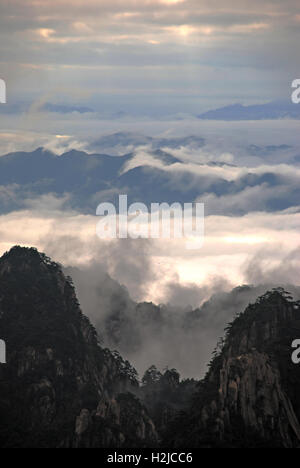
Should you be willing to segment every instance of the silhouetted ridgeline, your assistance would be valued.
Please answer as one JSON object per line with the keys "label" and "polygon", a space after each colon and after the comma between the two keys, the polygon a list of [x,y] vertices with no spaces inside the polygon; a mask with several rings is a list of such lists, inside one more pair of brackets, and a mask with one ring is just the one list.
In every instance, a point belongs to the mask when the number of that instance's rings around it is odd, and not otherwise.
{"label": "silhouetted ridgeline", "polygon": [[147,446],[157,444],[157,435],[147,411],[130,391],[138,386],[135,373],[129,364],[99,345],[96,332],[86,317],[81,313],[72,284],[62,273],[60,266],[35,250],[16,247],[0,259],[0,324],[1,336],[7,343],[7,366],[1,366],[0,395],[0,446],[5,447],[95,447]]}
{"label": "silhouetted ridgeline", "polygon": [[279,289],[267,293],[251,305],[228,326],[225,340],[221,341],[210,364],[210,369],[206,377],[200,384],[189,411],[181,415],[168,429],[164,442],[167,446],[186,447],[299,447],[300,439],[300,399],[299,395],[300,381],[300,367],[293,364],[291,357],[292,351],[291,345],[295,338],[300,337],[300,319],[299,302],[294,302],[283,290]]}
{"label": "silhouetted ridgeline", "polygon": [[299,303],[295,303],[283,290],[275,290],[265,295],[239,315],[229,327],[213,358],[206,378],[199,383],[193,380],[181,381],[178,372],[174,369],[160,373],[153,365],[145,374],[140,385],[135,369],[117,353],[101,348],[96,331],[80,309],[71,279],[64,276],[61,267],[34,249],[15,247],[0,259],[0,335],[7,345],[7,365],[0,365],[0,447],[105,447],[109,448],[134,447],[242,447],[255,446],[298,447],[300,442],[300,368],[291,361],[291,342],[300,336],[300,320]]}

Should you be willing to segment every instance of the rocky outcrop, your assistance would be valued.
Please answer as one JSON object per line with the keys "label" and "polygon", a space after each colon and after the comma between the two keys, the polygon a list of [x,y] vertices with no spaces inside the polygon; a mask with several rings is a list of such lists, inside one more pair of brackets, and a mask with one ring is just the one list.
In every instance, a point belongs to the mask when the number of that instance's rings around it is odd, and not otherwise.
{"label": "rocky outcrop", "polygon": [[140,388],[135,369],[117,353],[101,347],[95,328],[82,313],[70,278],[65,277],[60,266],[36,250],[16,247],[0,259],[0,337],[5,341],[7,364],[0,365],[0,447],[61,447],[84,448],[105,447],[109,448],[152,447],[159,445],[170,448],[219,447],[300,447],[300,367],[292,363],[292,341],[300,337],[300,307],[284,290],[274,290],[266,294],[251,305],[228,326],[225,339],[220,341],[205,379],[199,383],[192,380],[181,381],[176,369],[165,371],[163,375],[153,366],[146,372]]}
{"label": "rocky outcrop", "polygon": [[[191,409],[174,423],[165,438],[165,443],[172,446],[213,447],[255,447],[259,446],[270,447],[300,447],[300,414],[299,407],[300,399],[295,389],[300,386],[300,369],[291,362],[291,344],[300,329],[299,303],[294,303],[281,289],[268,293],[251,306],[231,324],[227,331],[227,337],[218,350],[205,379],[201,383]],[[189,433],[188,441],[184,433]]]}
{"label": "rocky outcrop", "polygon": [[[157,444],[157,435],[145,408],[132,396],[126,396],[130,391],[135,392],[138,386],[135,370],[119,355],[101,347],[95,329],[81,311],[74,290],[71,279],[64,276],[61,267],[36,250],[16,247],[0,259],[0,334],[7,346],[7,364],[0,367],[0,447],[7,447],[118,447],[131,446],[133,439],[140,446]],[[135,422],[135,433],[123,421],[128,418]],[[108,408],[104,412],[104,400]],[[133,402],[124,404],[124,399]]]}
{"label": "rocky outcrop", "polygon": [[230,358],[224,359],[220,373],[219,397],[211,402],[210,406],[202,408],[202,421],[207,428],[214,419],[215,423],[213,431],[221,441],[226,439],[226,430],[234,425],[235,419],[239,418],[243,425],[257,435],[263,441],[277,441],[287,447],[292,447],[295,442],[300,441],[300,426],[291,401],[282,386],[279,370],[275,365],[270,364],[268,355],[253,350],[253,352],[244,354],[236,358]]}
{"label": "rocky outcrop", "polygon": [[138,399],[131,393],[117,395],[116,399],[103,399],[99,404],[95,411],[82,410],[76,421],[76,437],[74,443],[74,447],[87,448],[95,447],[100,438],[103,442],[103,446],[119,448],[126,447],[155,447],[157,444],[157,435],[154,425],[147,412]]}

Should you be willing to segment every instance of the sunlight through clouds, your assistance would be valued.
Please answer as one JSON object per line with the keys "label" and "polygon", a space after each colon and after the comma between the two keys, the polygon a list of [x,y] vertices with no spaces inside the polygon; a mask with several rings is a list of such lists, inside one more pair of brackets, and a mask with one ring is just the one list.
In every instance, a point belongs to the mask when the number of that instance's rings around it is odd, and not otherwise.
{"label": "sunlight through clouds", "polygon": [[[137,98],[133,90],[143,87],[143,96],[146,102],[157,87],[158,80],[162,90],[168,89],[174,95],[162,106],[164,94],[156,101],[156,105],[176,109],[175,113],[198,113],[210,106],[219,104],[217,94],[222,94],[224,103],[232,103],[232,88],[236,90],[236,98],[243,101],[270,101],[282,98],[283,86],[297,71],[297,64],[293,58],[297,53],[295,49],[300,39],[300,32],[295,28],[300,14],[299,2],[288,0],[291,14],[287,15],[284,2],[272,2],[253,0],[223,2],[222,0],[209,1],[181,0],[114,0],[88,0],[84,3],[78,0],[66,0],[37,2],[33,1],[26,2],[26,9],[22,0],[7,3],[0,18],[0,49],[2,73],[9,77],[14,75],[24,82],[24,67],[27,67],[28,101],[38,91],[42,92],[58,80],[65,87],[75,80],[78,87],[102,90],[108,82],[116,92],[110,94],[122,93],[124,88],[132,87],[131,97],[121,107],[136,110],[142,100]],[[96,72],[99,65],[112,69],[109,76]],[[191,89],[196,98],[184,101],[179,97],[185,94]],[[14,96],[18,91],[18,83],[14,77],[10,87]],[[77,67],[76,73],[71,73],[69,67]],[[149,67],[155,68],[155,73],[148,74]],[[42,74],[47,74],[47,80],[40,79]],[[53,74],[48,74],[50,65],[53,69]],[[148,105],[144,102],[140,105],[145,109]],[[216,86],[216,73],[219,77]],[[278,47],[274,47],[278,38]],[[86,71],[82,75],[83,66]]]}

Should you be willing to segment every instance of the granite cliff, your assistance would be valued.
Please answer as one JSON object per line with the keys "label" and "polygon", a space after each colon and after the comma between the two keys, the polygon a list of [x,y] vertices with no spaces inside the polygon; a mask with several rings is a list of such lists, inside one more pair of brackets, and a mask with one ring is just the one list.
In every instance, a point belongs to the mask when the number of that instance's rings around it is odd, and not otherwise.
{"label": "granite cliff", "polygon": [[176,369],[168,369],[161,373],[153,365],[145,374],[140,384],[136,370],[117,352],[112,352],[101,345],[95,329],[81,311],[71,278],[65,276],[62,267],[34,249],[15,247],[0,259],[0,337],[6,344],[7,364],[0,365],[0,447],[124,448],[137,447],[194,448],[199,447],[300,447],[300,367],[294,364],[291,358],[293,341],[300,338],[300,304],[281,288],[270,291],[237,315],[218,344],[206,376],[202,381],[188,380],[181,381]]}
{"label": "granite cliff", "polygon": [[0,447],[101,447],[148,446],[157,444],[157,435],[146,409],[133,394],[138,387],[137,374],[130,364],[119,355],[101,347],[95,330],[89,321],[81,312],[71,280],[65,277],[60,266],[34,249],[15,247],[0,259],[0,334],[7,346],[7,364],[0,366]]}
{"label": "granite cliff", "polygon": [[298,390],[300,386],[300,369],[292,361],[292,342],[300,336],[300,318],[299,303],[293,301],[285,291],[278,289],[267,293],[247,308],[245,312],[239,315],[227,329],[226,338],[220,341],[206,377],[199,385],[189,411],[180,415],[168,430],[164,443],[169,446],[210,447],[300,447],[300,399]]}

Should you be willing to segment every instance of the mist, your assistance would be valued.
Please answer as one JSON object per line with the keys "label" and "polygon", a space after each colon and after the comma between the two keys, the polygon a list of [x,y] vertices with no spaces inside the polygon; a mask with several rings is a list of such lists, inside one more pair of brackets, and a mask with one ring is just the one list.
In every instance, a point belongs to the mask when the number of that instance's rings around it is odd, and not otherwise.
{"label": "mist", "polygon": [[[202,287],[177,283],[169,283],[166,289],[165,304],[156,305],[150,302],[136,302],[132,300],[127,289],[108,275],[103,264],[94,263],[91,267],[81,270],[77,268],[69,268],[65,270],[73,279],[82,308],[95,325],[104,345],[117,350],[135,366],[141,376],[153,364],[162,370],[166,368],[176,368],[184,378],[200,378],[204,376],[213,351],[219,338],[223,336],[225,327],[238,314],[244,311],[248,305],[273,287],[284,286],[296,299],[300,299],[300,288],[289,284],[283,284],[281,275],[281,282],[267,282],[268,277],[264,278],[257,258],[253,260],[249,266],[253,277],[255,264],[262,284],[246,285],[230,289],[231,285],[226,279],[216,278],[211,283]],[[199,306],[194,308],[190,305],[198,301]],[[131,275],[130,266],[127,264],[127,273]],[[137,273],[136,265],[134,265],[133,276]]]}

